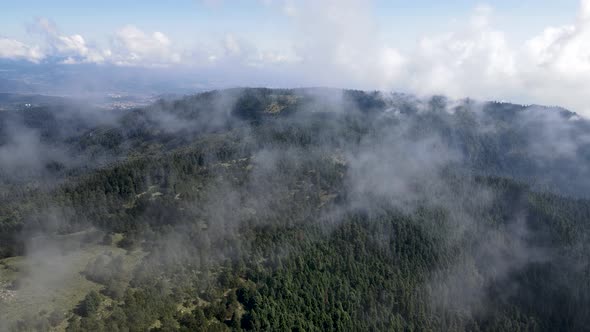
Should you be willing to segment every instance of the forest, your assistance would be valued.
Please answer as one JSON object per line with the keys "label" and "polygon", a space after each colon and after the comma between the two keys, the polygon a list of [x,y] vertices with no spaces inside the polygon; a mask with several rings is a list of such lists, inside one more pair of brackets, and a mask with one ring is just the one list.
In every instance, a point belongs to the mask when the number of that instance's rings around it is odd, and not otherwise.
{"label": "forest", "polygon": [[448,99],[442,96],[423,98],[397,93],[317,88],[303,89],[235,88],[158,101],[149,106],[128,110],[103,110],[65,101],[0,111],[0,331],[516,331],[589,331],[590,325],[590,123],[573,112],[557,107]]}

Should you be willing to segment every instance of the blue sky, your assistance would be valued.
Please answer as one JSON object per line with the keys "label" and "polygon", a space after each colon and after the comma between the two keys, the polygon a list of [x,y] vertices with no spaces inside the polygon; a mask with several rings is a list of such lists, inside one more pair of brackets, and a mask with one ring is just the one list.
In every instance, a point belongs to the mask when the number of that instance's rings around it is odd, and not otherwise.
{"label": "blue sky", "polygon": [[[279,32],[288,30],[284,23],[285,18],[277,14],[277,8],[266,5],[256,0],[213,1],[181,0],[164,1],[160,0],[112,0],[92,1],[64,0],[20,0],[18,1],[6,1],[2,6],[0,25],[0,34],[7,37],[30,39],[27,28],[37,17],[45,17],[54,21],[66,33],[79,33],[93,40],[104,41],[108,34],[124,25],[132,24],[147,30],[161,31],[183,43],[190,43],[200,39],[207,39],[207,34],[218,34],[232,31],[252,35],[256,34],[262,40],[272,40]],[[486,4],[494,8],[497,15],[498,24],[510,29],[515,39],[521,38],[550,24],[558,25],[570,22],[575,15],[578,0],[523,0],[517,1],[501,0],[482,2],[463,0],[440,1],[436,0],[378,0],[372,5],[380,26],[392,37],[404,42],[446,27],[456,20],[463,20],[477,5]],[[397,33],[403,29],[404,34]]]}
{"label": "blue sky", "polygon": [[590,102],[585,91],[590,91],[590,0],[497,0],[493,1],[439,0],[136,0],[81,1],[77,0],[20,0],[3,2],[0,17],[0,59],[58,66],[95,65],[117,67],[168,68],[172,71],[188,73],[205,81],[239,85],[297,86],[318,85],[368,89],[399,90],[425,95],[444,94],[455,98],[506,99],[524,103],[533,102],[565,106],[590,115]]}

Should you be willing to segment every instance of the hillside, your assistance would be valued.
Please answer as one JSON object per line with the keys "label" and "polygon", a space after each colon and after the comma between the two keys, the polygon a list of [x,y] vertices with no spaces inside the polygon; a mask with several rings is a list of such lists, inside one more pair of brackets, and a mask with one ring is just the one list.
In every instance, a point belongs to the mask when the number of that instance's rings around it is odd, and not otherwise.
{"label": "hillside", "polygon": [[[129,110],[104,110],[60,103],[0,112],[0,325],[0,330],[133,331],[325,330],[344,331],[584,331],[590,326],[590,200],[590,127],[588,121],[565,109],[467,100],[454,101],[438,96],[423,100],[409,95],[334,89],[259,89],[212,91]],[[56,265],[64,274],[63,282],[55,282]]]}

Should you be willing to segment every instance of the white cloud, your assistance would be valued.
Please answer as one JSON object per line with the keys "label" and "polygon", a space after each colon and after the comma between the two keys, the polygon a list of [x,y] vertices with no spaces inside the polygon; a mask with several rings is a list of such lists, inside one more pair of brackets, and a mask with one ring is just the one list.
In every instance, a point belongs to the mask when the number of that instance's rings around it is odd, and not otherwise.
{"label": "white cloud", "polygon": [[268,51],[269,52],[262,52],[264,51],[258,53],[258,55],[256,58],[258,65],[273,64],[289,64],[301,62],[301,58],[297,57],[297,55],[290,53],[284,53]]}
{"label": "white cloud", "polygon": [[115,52],[113,56],[115,64],[127,65],[163,66],[181,63],[181,55],[173,49],[171,40],[164,34],[158,31],[148,34],[133,25],[128,25],[118,30],[115,35],[114,42]]}
{"label": "white cloud", "polygon": [[580,7],[579,15],[579,19],[582,21],[588,22],[589,19],[590,21],[590,1],[588,0],[581,0]]}
{"label": "white cloud", "polygon": [[[590,89],[590,0],[581,0],[577,19],[573,24],[556,27],[548,27],[538,35],[531,38],[521,47],[515,49],[516,79],[512,88],[515,93],[530,102],[564,106],[590,117],[590,99],[587,94]],[[491,89],[492,93],[497,92]]]}
{"label": "white cloud", "polygon": [[40,62],[45,56],[45,55],[38,46],[30,46],[23,43],[19,41],[5,38],[0,38],[0,58],[3,58],[17,60],[25,60],[30,61],[36,63]]}
{"label": "white cloud", "polygon": [[568,106],[590,116],[590,99],[587,94],[590,89],[590,0],[581,0],[577,21],[571,25],[556,27],[548,27],[540,34],[527,41],[524,48],[522,56],[523,74],[525,81],[524,89],[531,92],[533,96],[543,102]]}
{"label": "white cloud", "polygon": [[31,47],[19,41],[7,39],[0,39],[0,58],[25,59],[34,62],[38,62],[48,56],[62,58],[61,63],[66,64],[93,63],[97,64],[108,63],[118,65],[163,66],[182,63],[180,53],[174,51],[171,40],[164,34],[158,31],[148,34],[133,25],[124,26],[115,33],[112,39],[112,48],[101,47],[87,42],[81,34],[63,35],[51,20],[39,17],[29,30],[42,36],[45,42],[45,47]]}
{"label": "white cloud", "polygon": [[492,28],[490,24],[492,9],[486,6],[477,7],[468,23],[460,30],[422,38],[415,49],[403,51],[384,41],[367,1],[355,0],[341,0],[309,1],[296,2],[285,1],[284,5],[291,8],[287,16],[292,18],[299,32],[294,40],[297,55],[303,59],[300,70],[307,73],[310,80],[322,84],[366,88],[409,90],[424,94],[446,94],[456,97],[470,96],[486,97],[489,91],[503,91],[510,92],[517,79],[515,55],[509,46],[503,33]]}
{"label": "white cloud", "polygon": [[469,23],[462,29],[437,36],[425,37],[420,41],[413,55],[408,57],[412,60],[408,79],[411,89],[420,93],[431,94],[445,94],[455,97],[463,97],[468,95],[472,97],[495,97],[488,93],[492,91],[505,93],[516,84],[517,77],[514,51],[510,48],[503,33],[495,30],[490,25],[491,8],[479,7],[475,12]]}
{"label": "white cloud", "polygon": [[314,84],[338,86],[345,85],[358,88],[369,87],[387,88],[390,82],[398,78],[405,63],[404,57],[399,51],[383,42],[381,34],[372,16],[371,9],[366,1],[358,0],[330,0],[322,1],[304,0],[302,1],[285,1],[281,10],[290,20],[297,31],[292,42],[295,52],[295,58],[300,59],[297,70],[307,75],[310,82]]}
{"label": "white cloud", "polygon": [[[12,39],[0,39],[0,57],[38,62],[50,56],[62,57],[64,63],[78,63],[82,62],[142,66],[182,66],[209,67],[212,73],[233,77],[232,73],[264,68],[265,77],[280,76],[282,81],[296,85],[324,85],[371,89],[400,90],[425,94],[444,94],[454,97],[512,100],[518,102],[563,105],[590,117],[590,0],[581,0],[577,20],[568,25],[547,28],[525,41],[523,45],[510,45],[505,33],[494,26],[494,12],[490,6],[477,6],[470,17],[462,20],[463,25],[452,30],[423,36],[412,49],[401,49],[386,39],[375,18],[371,2],[362,0],[259,0],[260,5],[274,7],[288,27],[279,35],[284,39],[273,42],[266,39],[266,45],[257,45],[249,39],[223,30],[222,38],[192,49],[181,49],[163,32],[145,32],[130,24],[113,33],[109,47],[98,47],[79,34],[65,35],[48,19],[38,19],[35,29],[45,36],[47,47],[30,46]],[[220,6],[224,5],[221,0],[208,1]],[[207,30],[206,35],[216,35]]]}
{"label": "white cloud", "polygon": [[[260,48],[243,38],[231,33],[226,33],[221,43],[221,50],[208,56],[208,63],[216,63],[217,66],[226,66],[226,69],[241,67],[258,67],[273,66],[289,64],[293,64],[301,61],[301,58],[297,56],[293,50],[286,49],[278,50],[272,50]],[[197,60],[195,64],[199,64]]]}
{"label": "white cloud", "polygon": [[89,45],[81,35],[77,34],[69,36],[61,34],[55,23],[46,18],[38,18],[31,30],[41,34],[44,38],[47,44],[48,53],[54,56],[63,57],[67,58],[62,62],[67,64],[82,63],[102,63],[106,60],[105,56],[108,56],[109,52],[105,50],[101,50],[96,47]]}
{"label": "white cloud", "polygon": [[283,13],[288,16],[292,17],[296,17],[298,15],[298,11],[296,6],[295,5],[292,0],[286,0],[283,6]]}
{"label": "white cloud", "polygon": [[104,63],[110,54],[110,50],[100,50],[93,47],[89,47],[84,39],[81,35],[74,35],[70,36],[56,36],[56,41],[53,46],[58,50],[59,54],[67,56],[74,63],[82,62],[83,63]]}
{"label": "white cloud", "polygon": [[494,27],[493,10],[488,6],[476,7],[470,18],[461,26],[453,30],[422,37],[413,49],[401,50],[385,41],[376,26],[374,16],[367,2],[358,0],[294,1],[284,0],[283,14],[291,19],[299,32],[292,41],[295,46],[296,56],[302,59],[295,69],[306,76],[311,84],[316,84],[409,91],[421,94],[444,94],[453,97],[471,97],[483,99],[510,100],[526,103],[540,103],[564,106],[590,117],[590,0],[581,0],[577,21],[570,25],[559,27],[549,27],[537,36],[532,37],[522,46],[510,44],[504,32]]}
{"label": "white cloud", "polygon": [[231,56],[238,56],[242,54],[242,46],[241,44],[233,34],[226,34],[225,38],[224,39],[224,48],[226,55]]}

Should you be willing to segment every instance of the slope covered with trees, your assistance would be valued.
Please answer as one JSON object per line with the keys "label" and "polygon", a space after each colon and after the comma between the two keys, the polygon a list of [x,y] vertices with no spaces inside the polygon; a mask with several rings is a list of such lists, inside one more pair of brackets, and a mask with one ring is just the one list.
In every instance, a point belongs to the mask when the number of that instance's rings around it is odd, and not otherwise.
{"label": "slope covered with trees", "polygon": [[[1,114],[0,161],[20,167],[4,168],[0,215],[0,256],[26,259],[45,248],[40,239],[86,233],[79,242],[59,250],[72,252],[90,246],[117,248],[88,260],[80,274],[97,285],[98,291],[87,292],[75,308],[33,308],[34,318],[11,321],[0,327],[16,331],[59,329],[77,331],[376,330],[413,331],[555,331],[586,330],[590,324],[590,273],[588,239],[590,232],[590,185],[586,167],[590,151],[587,122],[562,109],[496,103],[452,102],[438,96],[425,101],[404,95],[322,89],[279,90],[263,89],[239,89],[209,92],[174,101],[161,101],[147,108],[112,114],[97,124],[94,112],[60,107]],[[56,153],[29,160],[11,160],[8,153],[23,144],[53,148]],[[19,297],[18,272],[9,285],[0,285]],[[12,300],[1,298],[0,309],[10,310]],[[16,135],[10,128],[20,128],[28,135]],[[39,274],[31,263],[28,274]]]}

